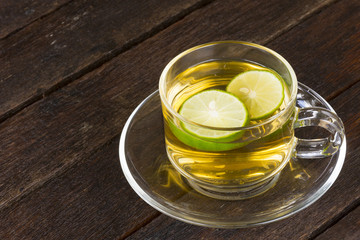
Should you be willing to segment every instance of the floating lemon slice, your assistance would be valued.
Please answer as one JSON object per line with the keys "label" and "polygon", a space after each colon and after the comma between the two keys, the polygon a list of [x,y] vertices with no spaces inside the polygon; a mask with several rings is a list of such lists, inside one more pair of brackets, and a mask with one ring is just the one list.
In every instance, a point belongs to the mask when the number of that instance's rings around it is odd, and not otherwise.
{"label": "floating lemon slice", "polygon": [[[195,94],[184,102],[179,112],[184,117],[195,123],[210,127],[229,128],[244,127],[248,122],[248,112],[243,102],[242,102],[235,96],[224,91],[216,90],[208,90]],[[223,141],[235,134],[234,131],[215,130],[191,124],[183,123],[184,129],[191,133],[204,139],[215,140],[219,140]]]}
{"label": "floating lemon slice", "polygon": [[171,127],[174,134],[184,143],[200,150],[213,151],[224,151],[234,149],[244,145],[244,143],[229,143],[241,137],[243,131],[231,131],[212,129],[212,128],[233,128],[242,127],[248,124],[249,120],[249,115],[244,103],[240,101],[237,97],[230,93],[219,90],[206,90],[192,96],[185,101],[181,107],[179,112],[181,115],[195,124],[185,123],[181,123],[182,129],[185,131]]}
{"label": "floating lemon slice", "polygon": [[226,89],[229,92],[237,96],[240,100],[244,102],[249,112],[251,120],[257,120],[266,118],[273,114],[280,106],[282,104],[284,97],[284,86],[283,81],[279,76],[274,74],[269,71],[255,70],[251,70],[242,73],[234,77],[234,78],[228,85]]}

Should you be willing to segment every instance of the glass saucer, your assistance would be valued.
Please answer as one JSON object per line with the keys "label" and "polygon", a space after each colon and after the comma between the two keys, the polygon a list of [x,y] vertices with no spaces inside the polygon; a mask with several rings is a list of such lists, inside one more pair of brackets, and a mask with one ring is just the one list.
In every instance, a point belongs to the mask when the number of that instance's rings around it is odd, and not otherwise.
{"label": "glass saucer", "polygon": [[[338,152],[331,157],[323,159],[291,159],[280,175],[276,185],[265,193],[249,199],[233,201],[219,200],[202,195],[190,187],[187,182],[172,166],[167,157],[164,140],[163,121],[159,94],[157,90],[147,97],[133,112],[127,121],[123,129],[120,140],[119,151],[121,167],[127,180],[136,193],[145,201],[153,207],[163,213],[174,218],[185,222],[202,226],[221,228],[240,228],[264,224],[285,218],[309,206],[321,197],[331,186],[339,175],[345,158],[346,148],[346,142],[345,138]],[[318,106],[334,111],[330,105],[319,95],[307,86],[299,83],[297,99],[297,106],[301,108]]]}

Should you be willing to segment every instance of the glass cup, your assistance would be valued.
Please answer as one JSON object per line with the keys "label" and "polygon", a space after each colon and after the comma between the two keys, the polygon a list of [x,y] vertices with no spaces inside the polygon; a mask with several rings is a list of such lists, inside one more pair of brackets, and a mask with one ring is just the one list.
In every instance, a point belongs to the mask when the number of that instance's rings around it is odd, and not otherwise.
{"label": "glass cup", "polygon": [[[200,45],[185,51],[171,60],[162,72],[159,83],[159,91],[164,119],[165,137],[165,144],[169,160],[194,189],[203,194],[217,199],[232,200],[244,199],[256,196],[270,189],[276,182],[280,175],[281,171],[291,158],[324,158],[332,155],[337,152],[342,143],[344,136],[344,128],[342,122],[336,114],[326,109],[314,107],[300,109],[295,106],[297,95],[297,79],[295,73],[289,63],[277,53],[265,47],[253,43],[234,41],[223,41]],[[278,110],[266,119],[251,121],[248,126],[235,128],[214,127],[198,124],[181,116],[178,112],[183,102],[192,95],[203,90],[211,88],[224,89],[228,82],[239,73],[251,69],[264,69],[276,72],[283,79],[285,87],[285,94],[284,101]],[[294,129],[307,126],[317,126],[325,129],[329,132],[330,136],[326,138],[316,139],[301,139],[294,136]],[[215,133],[225,131],[236,137],[223,139],[205,139],[186,130],[185,125],[197,129]]]}

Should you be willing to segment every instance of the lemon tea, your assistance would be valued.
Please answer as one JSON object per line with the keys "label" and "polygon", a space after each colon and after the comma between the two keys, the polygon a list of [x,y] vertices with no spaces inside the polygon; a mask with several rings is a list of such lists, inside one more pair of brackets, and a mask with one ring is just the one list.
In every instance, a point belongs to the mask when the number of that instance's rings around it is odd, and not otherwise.
{"label": "lemon tea", "polygon": [[[303,96],[297,94],[297,79],[294,70],[284,58],[272,50],[254,43],[235,41],[221,41],[196,46],[181,53],[168,63],[160,76],[159,89],[164,119],[166,148],[169,160],[175,168],[195,190],[205,195],[224,200],[236,200],[250,198],[265,192],[273,187],[279,178],[282,170],[292,156],[299,158],[323,158],[334,155],[343,143],[344,131],[341,120],[332,112],[302,100]],[[294,129],[309,126],[319,126],[331,132],[331,137],[322,139],[303,139],[294,137]],[[297,101],[308,108],[299,108],[294,105]]]}
{"label": "lemon tea", "polygon": [[[289,112],[276,120],[265,125],[261,124],[286,107],[290,100],[290,94],[286,83],[284,81],[284,98],[279,108],[268,118],[259,120],[252,120],[247,124],[252,128],[243,130],[240,137],[231,141],[209,140],[190,134],[184,127],[181,120],[172,118],[170,113],[164,108],[165,139],[167,152],[174,166],[185,176],[212,184],[219,185],[250,185],[260,179],[264,179],[280,170],[291,154],[294,143],[293,118],[293,112]],[[172,84],[167,91],[167,100],[177,113],[186,100],[200,92],[212,89],[225,90],[230,81],[237,75],[243,72],[251,70],[263,70],[277,73],[270,69],[250,62],[230,61],[209,61],[193,66],[178,74]]]}

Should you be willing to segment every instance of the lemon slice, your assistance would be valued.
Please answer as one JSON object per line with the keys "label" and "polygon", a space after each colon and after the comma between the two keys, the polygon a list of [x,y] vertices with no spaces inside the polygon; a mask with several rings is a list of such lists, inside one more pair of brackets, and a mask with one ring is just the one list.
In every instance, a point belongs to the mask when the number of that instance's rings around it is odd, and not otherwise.
{"label": "lemon slice", "polygon": [[[186,145],[187,145],[198,150],[214,152],[220,152],[232,150],[240,148],[249,144],[251,142],[240,142],[236,141],[232,142],[222,142],[212,141],[200,138],[186,131],[181,128],[177,127],[173,122],[169,121],[168,125],[170,129],[176,138],[182,142]],[[239,138],[242,136],[242,132],[238,132],[238,134],[234,134],[233,136],[237,138]]]}
{"label": "lemon slice", "polygon": [[226,90],[231,93],[238,97],[240,100],[244,102],[249,112],[251,120],[257,120],[266,118],[273,114],[280,106],[282,104],[284,97],[284,87],[283,80],[277,75],[269,71],[257,70],[251,70],[242,73],[234,77],[234,79],[227,86]]}
{"label": "lemon slice", "polygon": [[[187,119],[195,123],[205,126],[214,127],[229,128],[244,127],[249,121],[248,112],[243,102],[242,102],[234,95],[224,91],[218,90],[206,90],[192,96],[185,101],[181,107],[179,113]],[[218,130],[200,126],[195,124],[182,123],[182,128],[192,135],[199,137],[202,140],[229,142],[239,138],[240,131],[232,131]]]}

